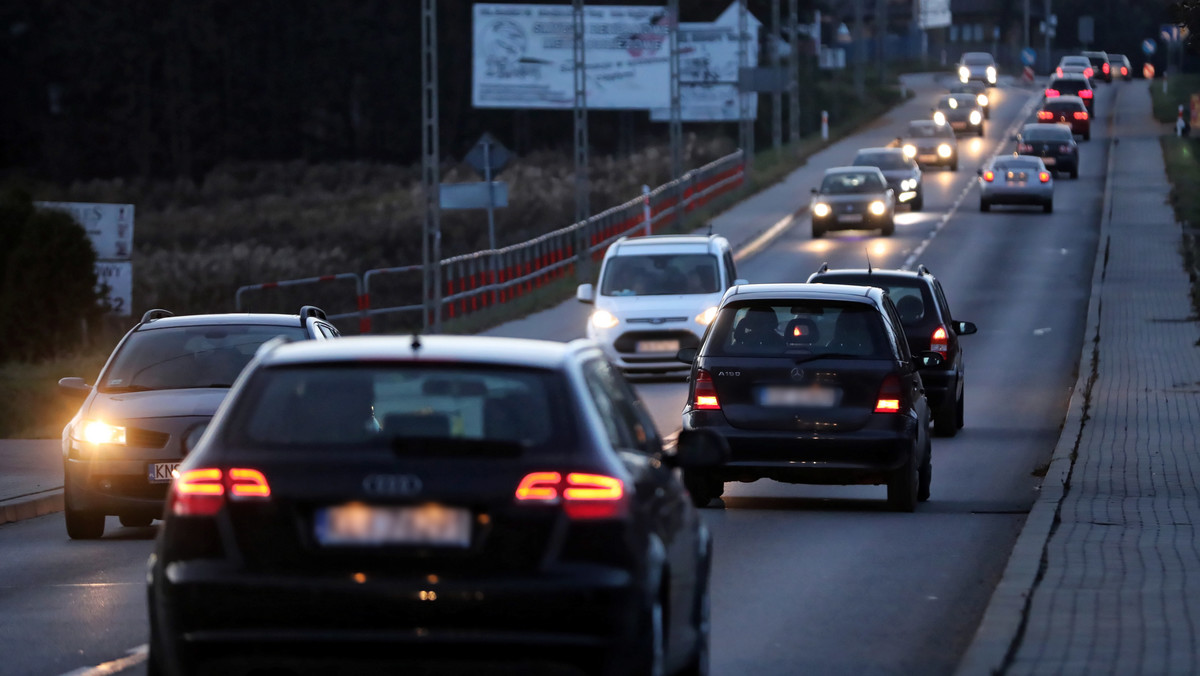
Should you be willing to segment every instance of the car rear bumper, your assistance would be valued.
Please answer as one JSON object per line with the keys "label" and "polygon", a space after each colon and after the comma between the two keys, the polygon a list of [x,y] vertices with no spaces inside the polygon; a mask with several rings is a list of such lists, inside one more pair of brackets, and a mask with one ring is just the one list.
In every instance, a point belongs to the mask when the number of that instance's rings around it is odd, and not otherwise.
{"label": "car rear bumper", "polygon": [[1006,189],[998,189],[992,188],[981,193],[981,199],[991,204],[1007,204],[1018,205],[1027,204],[1040,205],[1052,201],[1054,193],[1050,190]]}

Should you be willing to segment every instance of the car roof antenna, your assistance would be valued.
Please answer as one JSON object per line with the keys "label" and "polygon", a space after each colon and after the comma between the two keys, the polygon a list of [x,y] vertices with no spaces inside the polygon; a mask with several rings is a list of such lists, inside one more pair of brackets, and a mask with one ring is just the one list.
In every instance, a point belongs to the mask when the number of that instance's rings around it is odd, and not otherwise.
{"label": "car roof antenna", "polygon": [[872,273],[873,269],[870,258],[869,253],[869,249],[865,249],[866,258],[868,266],[868,274]]}
{"label": "car roof antenna", "polygon": [[707,235],[711,236],[713,233],[713,224],[711,220],[707,222]]}
{"label": "car roof antenna", "polygon": [[414,352],[420,349],[422,346],[419,333],[414,331],[412,338],[411,348]]}

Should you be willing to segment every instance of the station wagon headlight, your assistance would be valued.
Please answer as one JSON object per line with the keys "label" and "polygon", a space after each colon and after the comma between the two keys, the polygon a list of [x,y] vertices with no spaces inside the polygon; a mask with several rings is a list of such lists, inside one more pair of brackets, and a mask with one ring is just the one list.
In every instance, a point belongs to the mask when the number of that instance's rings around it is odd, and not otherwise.
{"label": "station wagon headlight", "polygon": [[946,122],[946,118],[943,112],[938,111],[933,114],[933,121],[938,125],[944,125]]}
{"label": "station wagon headlight", "polygon": [[911,158],[916,155],[916,147],[911,144],[905,144],[902,149],[905,157]]}
{"label": "station wagon headlight", "polygon": [[595,311],[591,317],[592,325],[599,329],[609,329],[618,325],[619,321],[613,314],[605,310],[600,309]]}
{"label": "station wagon headlight", "polygon": [[989,100],[986,95],[981,93],[977,97],[977,103],[981,106],[985,107],[989,105]]}
{"label": "station wagon headlight", "polygon": [[986,73],[988,81],[993,84],[996,82],[997,73],[995,67],[991,66],[987,66]]}
{"label": "station wagon headlight", "polygon": [[126,445],[126,427],[113,425],[97,420],[89,420],[82,423],[82,434],[79,439],[94,444],[107,444]]}
{"label": "station wagon headlight", "polygon": [[874,215],[879,216],[884,214],[886,210],[886,205],[881,201],[877,200],[870,203],[869,207],[869,211]]}
{"label": "station wagon headlight", "polygon": [[694,318],[694,321],[699,324],[705,326],[709,325],[714,320],[718,310],[717,306],[713,306],[708,308]]}
{"label": "station wagon headlight", "polygon": [[944,143],[939,145],[937,151],[939,156],[943,158],[949,158],[952,152],[951,147],[947,144]]}
{"label": "station wagon headlight", "polygon": [[917,183],[915,179],[905,179],[901,181],[900,187],[902,191],[907,191],[912,190],[916,188]]}
{"label": "station wagon headlight", "polygon": [[822,218],[827,216],[830,214],[831,210],[828,204],[819,201],[818,203],[814,204],[812,210],[815,217]]}
{"label": "station wagon headlight", "polygon": [[982,117],[979,111],[975,110],[970,113],[969,118],[971,125],[977,125],[981,123]]}
{"label": "station wagon headlight", "polygon": [[960,79],[964,83],[968,81],[970,74],[969,69],[965,66],[961,66],[958,72]]}

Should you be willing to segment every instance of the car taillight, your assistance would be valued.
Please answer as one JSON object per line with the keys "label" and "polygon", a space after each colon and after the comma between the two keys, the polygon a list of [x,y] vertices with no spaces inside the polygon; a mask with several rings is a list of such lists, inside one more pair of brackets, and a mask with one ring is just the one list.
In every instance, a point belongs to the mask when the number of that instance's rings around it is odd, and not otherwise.
{"label": "car taillight", "polygon": [[1080,90],[1078,94],[1082,99],[1089,99],[1093,98],[1093,90]]}
{"label": "car taillight", "polygon": [[1088,113],[1085,111],[1075,111],[1074,114],[1074,119],[1080,120],[1084,120],[1088,119]]}
{"label": "car taillight", "polygon": [[1056,68],[1056,74],[1059,78],[1063,75],[1063,71],[1061,67]]}
{"label": "car taillight", "polygon": [[991,170],[985,170],[982,175],[983,179],[987,182],[992,182],[994,179],[994,172]]}
{"label": "car taillight", "polygon": [[1039,120],[1051,120],[1054,116],[1052,112],[1047,110],[1038,111],[1037,116]]}
{"label": "car taillight", "polygon": [[1089,67],[1084,70],[1085,77],[1090,78],[1093,76],[1094,72],[1092,68]]}
{"label": "car taillight", "polygon": [[1049,172],[1043,171],[1038,174],[1040,182],[1045,183],[1049,182],[1050,178],[1051,178]]}
{"label": "car taillight", "polygon": [[1107,62],[1102,64],[1102,69],[1103,73],[1108,74],[1110,71],[1110,66]]}
{"label": "car taillight", "polygon": [[930,350],[938,353],[945,357],[948,355],[948,333],[944,326],[938,326],[931,335]]}
{"label": "car taillight", "polygon": [[602,519],[618,517],[625,513],[626,504],[623,480],[605,475],[574,472],[564,474],[556,471],[541,471],[527,474],[518,485],[515,495],[517,501],[525,503],[534,502],[561,505],[568,517],[575,519]]}
{"label": "car taillight", "polygon": [[1123,77],[1124,76],[1128,74],[1128,69],[1124,66],[1123,65],[1120,69],[1120,73]]}
{"label": "car taillight", "polygon": [[220,511],[227,497],[231,500],[269,499],[271,493],[269,483],[264,475],[257,469],[233,468],[227,472],[214,468],[187,470],[177,478],[171,487],[168,502],[168,512],[181,516],[211,516]]}
{"label": "car taillight", "polygon": [[874,412],[877,413],[898,413],[900,409],[902,391],[900,379],[894,374],[889,374],[884,380],[880,387]]}
{"label": "car taillight", "polygon": [[1045,97],[1056,97],[1060,95],[1059,91],[1055,89],[1047,88],[1045,91]]}
{"label": "car taillight", "polygon": [[720,406],[714,384],[710,374],[705,370],[699,368],[696,379],[693,408],[703,410],[720,410]]}

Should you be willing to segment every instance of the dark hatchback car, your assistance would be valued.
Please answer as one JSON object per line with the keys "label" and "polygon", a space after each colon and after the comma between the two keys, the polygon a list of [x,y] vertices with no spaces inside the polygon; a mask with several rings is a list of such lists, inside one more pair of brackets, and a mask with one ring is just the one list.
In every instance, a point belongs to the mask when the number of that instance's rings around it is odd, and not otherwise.
{"label": "dark hatchback car", "polygon": [[81,397],[82,405],[61,433],[64,471],[64,516],[68,535],[74,539],[95,539],[103,535],[107,515],[118,515],[123,526],[146,526],[161,516],[172,473],[196,442],[229,388],[260,345],[279,335],[295,340],[332,338],[340,334],[319,308],[305,305],[298,315],[270,314],[220,314],[175,316],[164,310],[151,310],[118,342],[93,387],[77,376],[58,381],[64,395]]}
{"label": "dark hatchback car", "polygon": [[1111,83],[1113,75],[1111,65],[1108,54],[1102,51],[1084,51],[1080,53],[1091,61],[1095,72],[1094,76],[1103,80],[1107,83]]}
{"label": "dark hatchback car", "polygon": [[959,337],[976,333],[978,329],[974,323],[954,319],[944,291],[938,279],[922,264],[915,271],[888,269],[845,269],[831,270],[826,263],[808,279],[809,283],[841,284],[878,287],[887,291],[896,308],[911,354],[934,351],[943,357],[942,364],[922,369],[921,376],[932,411],[935,431],[939,436],[954,437],[964,424],[965,361]]}
{"label": "dark hatchback car", "polygon": [[908,204],[911,211],[922,211],[924,202],[922,172],[918,164],[910,157],[906,156],[901,148],[890,148],[881,147],[859,149],[851,165],[856,166],[874,166],[882,171],[899,204]]}
{"label": "dark hatchback car", "polygon": [[731,459],[721,467],[684,469],[684,480],[697,505],[705,505],[722,494],[726,480],[749,482],[764,478],[791,483],[846,485],[855,484],[886,484],[889,508],[909,512],[929,496],[931,473],[930,412],[919,370],[941,363],[941,356],[930,352],[911,355],[896,308],[881,288],[824,284],[753,284],[733,287],[724,296],[715,321],[699,349],[680,350],[680,360],[692,362],[688,397],[682,414],[684,430],[713,429],[727,440]]}
{"label": "dark hatchback car", "polygon": [[1108,54],[1111,63],[1114,76],[1118,76],[1127,81],[1132,80],[1133,76],[1133,69],[1127,56],[1120,54]]}
{"label": "dark hatchback car", "polygon": [[1095,94],[1094,90],[1089,79],[1082,75],[1071,73],[1067,73],[1061,76],[1052,79],[1044,91],[1044,95],[1047,100],[1060,96],[1078,96],[1084,103],[1089,114],[1093,114]]}
{"label": "dark hatchback car", "polygon": [[1070,127],[1074,135],[1080,136],[1085,140],[1090,140],[1090,115],[1083,100],[1076,96],[1069,96],[1065,95],[1046,99],[1037,113],[1038,123],[1049,124],[1063,124]]}
{"label": "dark hatchback car", "polygon": [[983,111],[984,119],[990,119],[990,98],[988,94],[988,87],[984,83],[974,80],[965,83],[959,82],[951,84],[948,88],[948,93],[959,94],[970,94],[975,96],[977,102]]}
{"label": "dark hatchback car", "polygon": [[938,124],[949,125],[954,131],[956,136],[968,133],[983,137],[985,133],[985,119],[983,107],[979,104],[976,96],[968,93],[948,94],[939,97],[932,112],[932,119]]}
{"label": "dark hatchback car", "polygon": [[914,159],[922,168],[934,165],[947,167],[952,171],[958,171],[958,147],[956,135],[948,125],[940,125],[931,119],[910,121],[904,135],[892,142],[895,147],[900,147],[906,156]]}
{"label": "dark hatchback car", "polygon": [[366,337],[264,346],[217,413],[198,447],[180,466],[149,568],[150,673],[237,673],[262,667],[317,673],[410,673],[405,669],[452,668],[456,674],[518,663],[522,674],[560,669],[560,662],[606,674],[707,674],[711,539],[675,470],[722,462],[726,448],[715,434],[682,432],[674,449],[668,449],[627,381],[594,341],[559,342],[485,337]]}
{"label": "dark hatchback car", "polygon": [[1067,173],[1072,178],[1078,178],[1079,166],[1079,155],[1078,146],[1071,128],[1064,124],[1055,125],[1035,123],[1025,125],[1016,136],[1016,154],[1040,157],[1047,168],[1057,173]]}
{"label": "dark hatchback car", "polygon": [[878,229],[882,236],[891,236],[895,230],[894,221],[896,198],[883,172],[875,166],[844,166],[825,170],[820,187],[811,189],[813,195],[810,208],[813,238],[823,237],[828,231],[843,230]]}

